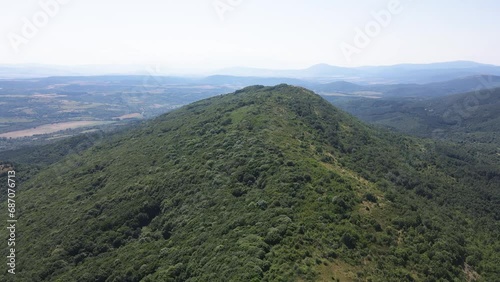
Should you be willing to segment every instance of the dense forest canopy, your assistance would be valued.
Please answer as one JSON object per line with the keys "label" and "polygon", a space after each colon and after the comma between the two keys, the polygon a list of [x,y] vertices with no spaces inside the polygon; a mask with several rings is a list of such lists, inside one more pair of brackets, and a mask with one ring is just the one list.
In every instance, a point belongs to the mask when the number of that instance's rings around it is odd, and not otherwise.
{"label": "dense forest canopy", "polygon": [[[19,264],[16,277],[20,281],[405,281],[497,281],[500,276],[500,169],[497,155],[478,150],[472,145],[410,137],[367,125],[304,88],[280,85],[273,87],[255,86],[190,104],[129,130],[108,136],[84,135],[42,150],[51,158],[23,153],[2,155],[2,161],[13,165],[21,181],[18,194],[19,210]],[[6,229],[0,235],[6,237]]]}

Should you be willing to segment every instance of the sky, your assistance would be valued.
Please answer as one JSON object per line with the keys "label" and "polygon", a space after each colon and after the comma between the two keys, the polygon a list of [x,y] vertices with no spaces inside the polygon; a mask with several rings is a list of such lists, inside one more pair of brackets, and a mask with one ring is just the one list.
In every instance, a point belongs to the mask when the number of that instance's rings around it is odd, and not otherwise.
{"label": "sky", "polygon": [[280,69],[298,69],[321,63],[342,66],[388,65],[403,63],[423,63],[464,60],[500,65],[500,16],[500,1],[493,0],[309,0],[123,0],[0,0],[0,64],[99,65],[145,65],[187,70],[207,70],[238,66]]}

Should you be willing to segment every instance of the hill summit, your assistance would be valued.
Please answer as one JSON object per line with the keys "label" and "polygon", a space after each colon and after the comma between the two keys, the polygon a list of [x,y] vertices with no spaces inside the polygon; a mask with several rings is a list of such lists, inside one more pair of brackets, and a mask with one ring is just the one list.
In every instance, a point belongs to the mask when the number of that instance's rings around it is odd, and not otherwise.
{"label": "hill summit", "polygon": [[17,278],[21,281],[396,281],[425,281],[464,280],[468,277],[494,277],[500,268],[494,262],[500,256],[494,250],[500,243],[490,241],[498,222],[498,212],[491,203],[499,196],[491,192],[487,198],[480,196],[498,182],[484,182],[483,188],[471,187],[468,179],[449,173],[465,165],[475,165],[472,159],[456,165],[441,151],[452,150],[433,143],[375,130],[336,108],[311,91],[286,85],[272,87],[252,86],[233,93],[200,101],[159,117],[138,128],[112,137],[80,153],[71,155],[48,167],[20,186],[19,198],[19,262]]}

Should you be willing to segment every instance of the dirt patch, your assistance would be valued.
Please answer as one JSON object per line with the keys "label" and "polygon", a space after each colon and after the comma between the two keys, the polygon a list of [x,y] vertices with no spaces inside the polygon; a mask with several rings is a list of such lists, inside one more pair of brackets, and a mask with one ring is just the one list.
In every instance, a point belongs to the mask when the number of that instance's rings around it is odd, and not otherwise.
{"label": "dirt patch", "polygon": [[334,262],[336,263],[329,263],[326,265],[321,265],[319,269],[320,273],[319,281],[332,281],[353,282],[358,281],[357,277],[356,272],[361,270],[349,265],[339,261]]}
{"label": "dirt patch", "polygon": [[2,173],[10,171],[13,169],[11,165],[9,164],[1,164],[0,167],[0,173]]}
{"label": "dirt patch", "polygon": [[480,276],[471,266],[466,263],[464,265],[464,272],[466,276],[466,280],[469,282],[475,281],[479,280]]}

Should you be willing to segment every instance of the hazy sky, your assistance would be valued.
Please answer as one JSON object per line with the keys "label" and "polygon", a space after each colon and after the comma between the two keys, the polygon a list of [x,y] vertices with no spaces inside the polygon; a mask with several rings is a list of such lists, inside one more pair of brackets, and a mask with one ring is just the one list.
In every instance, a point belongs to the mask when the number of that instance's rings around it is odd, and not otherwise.
{"label": "hazy sky", "polygon": [[[32,63],[68,65],[79,64],[159,64],[177,68],[196,69],[209,69],[233,66],[245,66],[275,68],[300,68],[319,63],[326,63],[339,66],[384,65],[403,63],[424,63],[440,61],[469,60],[500,65],[500,1],[494,0],[368,0],[364,1],[332,0],[124,0],[58,0],[65,4],[52,0],[0,0],[0,63]],[[373,13],[379,13],[378,23]]]}

